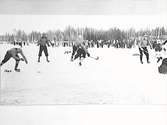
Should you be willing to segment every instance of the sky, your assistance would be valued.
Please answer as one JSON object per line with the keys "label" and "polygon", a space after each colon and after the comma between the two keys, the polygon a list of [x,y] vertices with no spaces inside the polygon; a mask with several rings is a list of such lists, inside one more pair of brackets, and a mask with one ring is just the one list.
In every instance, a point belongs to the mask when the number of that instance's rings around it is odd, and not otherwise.
{"label": "sky", "polygon": [[139,15],[148,14],[155,14],[166,13],[167,9],[167,0],[0,0],[0,14],[64,14],[78,14],[76,15],[81,14],[87,15],[91,14],[103,14],[130,14],[134,15],[139,14]]}
{"label": "sky", "polygon": [[98,29],[102,29],[106,30],[113,27],[117,27],[123,29],[135,28],[136,30],[148,28],[154,28],[160,26],[167,27],[167,0],[0,0],[0,34],[3,34],[7,32],[12,33],[14,29],[20,29],[26,32],[31,32],[32,30],[44,32],[50,30],[55,30],[60,29],[62,30],[69,25],[76,27],[89,27]]}
{"label": "sky", "polygon": [[63,30],[69,25],[75,28],[81,28],[88,27],[98,29],[108,30],[110,28],[116,27],[125,30],[132,28],[136,29],[137,30],[149,28],[150,29],[163,26],[167,29],[167,16],[153,15],[103,15],[0,15],[0,34],[3,34],[7,32],[12,34],[14,29],[19,30],[17,29],[23,30],[27,33],[31,32],[32,31],[36,31],[45,32],[49,30],[56,30],[58,29]]}

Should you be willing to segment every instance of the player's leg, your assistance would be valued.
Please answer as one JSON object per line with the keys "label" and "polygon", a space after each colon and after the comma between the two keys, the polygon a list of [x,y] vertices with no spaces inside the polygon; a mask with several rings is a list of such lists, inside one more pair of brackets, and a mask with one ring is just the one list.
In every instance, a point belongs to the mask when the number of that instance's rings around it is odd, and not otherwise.
{"label": "player's leg", "polygon": [[[19,68],[18,70],[19,61],[21,60],[14,60],[16,61],[15,64],[14,70],[18,72],[21,70]],[[19,56],[17,54],[16,56],[19,58]]]}
{"label": "player's leg", "polygon": [[19,69],[18,68],[19,61],[17,60],[16,59],[15,66],[14,70],[19,72],[21,70]]}
{"label": "player's leg", "polygon": [[143,57],[143,52],[141,48],[139,48],[140,56],[140,61],[142,65],[143,63],[142,59]]}
{"label": "player's leg", "polygon": [[79,54],[80,52],[79,58],[80,60],[79,65],[81,66],[83,61],[86,57],[86,52],[82,49],[80,49],[80,50]]}
{"label": "player's leg", "polygon": [[46,57],[46,61],[49,62],[50,62],[48,58],[48,51],[47,46],[44,46],[44,52]]}
{"label": "player's leg", "polygon": [[72,50],[71,61],[73,61],[73,57],[77,50],[77,47],[74,45],[73,44]]}
{"label": "player's leg", "polygon": [[84,58],[83,59],[82,57],[78,59],[80,60],[79,65],[81,66]]}
{"label": "player's leg", "polygon": [[0,64],[1,67],[4,63],[5,63],[11,58],[11,54],[7,51],[4,58]]}
{"label": "player's leg", "polygon": [[142,48],[144,49],[144,54],[146,55],[147,63],[150,63],[149,58],[149,53],[147,49],[147,47]]}
{"label": "player's leg", "polygon": [[38,58],[38,62],[40,62],[40,58],[42,55],[43,47],[41,45],[39,48]]}

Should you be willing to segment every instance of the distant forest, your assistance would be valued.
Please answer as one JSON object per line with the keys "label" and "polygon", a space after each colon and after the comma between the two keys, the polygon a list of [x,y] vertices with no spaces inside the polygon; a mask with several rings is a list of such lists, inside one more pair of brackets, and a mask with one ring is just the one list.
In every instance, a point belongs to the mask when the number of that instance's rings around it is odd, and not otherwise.
{"label": "distant forest", "polygon": [[[137,38],[137,37],[146,35],[149,36],[154,39],[160,38],[161,39],[166,39],[167,33],[167,29],[164,28],[166,27],[158,27],[154,29],[144,29],[137,31],[135,29],[131,28],[128,30],[122,30],[118,28],[111,28],[108,30],[99,30],[92,28],[74,28],[70,26],[69,26],[63,31],[59,30],[59,29],[54,31],[50,30],[46,32],[45,32],[50,40],[59,41],[74,41],[77,39],[78,35],[82,35],[84,40],[92,41],[103,40],[105,41],[110,40],[116,40],[120,41]],[[39,40],[39,39],[41,36],[42,32],[32,31],[32,32],[27,34],[24,30],[19,30],[14,29],[13,32],[14,33],[8,34],[10,33],[5,33],[2,35],[0,35],[0,41],[6,42],[21,41],[27,41],[31,43],[32,42]]]}

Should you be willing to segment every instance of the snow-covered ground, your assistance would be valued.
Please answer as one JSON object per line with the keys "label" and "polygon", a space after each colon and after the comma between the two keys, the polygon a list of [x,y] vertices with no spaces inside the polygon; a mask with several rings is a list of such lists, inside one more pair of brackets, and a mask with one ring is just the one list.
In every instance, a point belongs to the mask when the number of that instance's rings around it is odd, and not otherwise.
{"label": "snow-covered ground", "polygon": [[[167,75],[159,74],[158,71],[158,64],[156,64],[155,55],[153,51],[149,50],[151,52],[150,57],[151,64],[147,64],[144,55],[144,65],[140,64],[139,56],[134,56],[132,55],[138,53],[138,48],[129,49],[101,48],[100,49],[94,48],[89,49],[91,56],[100,56],[99,60],[94,60],[91,58],[84,59],[82,67],[78,65],[78,61],[71,62],[70,59],[71,54],[63,54],[67,50],[71,50],[71,48],[65,47],[67,48],[60,47],[56,48],[48,47],[49,54],[49,58],[51,62],[47,63],[45,59],[44,52],[40,63],[37,62],[38,52],[38,46],[33,45],[23,47],[23,51],[27,58],[29,63],[27,65],[22,61],[19,66],[22,72],[19,73],[12,70],[16,62],[12,59],[5,64],[1,67],[0,96],[0,104],[21,104],[25,105],[38,104],[167,104]],[[5,54],[8,49],[14,47],[11,45],[4,45],[0,45],[0,60],[2,60]],[[5,69],[11,69],[12,72],[4,72]]]}

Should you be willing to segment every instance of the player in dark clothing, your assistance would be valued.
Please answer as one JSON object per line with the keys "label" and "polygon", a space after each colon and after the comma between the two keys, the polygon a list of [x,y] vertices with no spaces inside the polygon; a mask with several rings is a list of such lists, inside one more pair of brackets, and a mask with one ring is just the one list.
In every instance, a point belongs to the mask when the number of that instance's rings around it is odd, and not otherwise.
{"label": "player in dark clothing", "polygon": [[[75,55],[73,60],[76,60],[78,57],[80,61],[79,64],[80,65],[82,65],[82,62],[85,57],[86,59],[86,54],[89,58],[90,56],[90,55],[87,49],[87,47],[82,44],[77,45],[79,46],[75,46],[75,54],[74,52]],[[72,53],[72,55],[73,55],[73,54]]]}
{"label": "player in dark clothing", "polygon": [[78,58],[86,58],[86,54],[89,58],[90,54],[89,55],[88,51],[85,47],[81,45],[82,46],[79,46],[76,52],[76,55],[74,56],[74,60]]}
{"label": "player in dark clothing", "polygon": [[166,74],[167,74],[167,58],[165,58],[163,59],[161,64],[158,68],[159,73]]}
{"label": "player in dark clothing", "polygon": [[77,42],[76,41],[72,47],[72,50],[71,61],[75,60],[74,59],[74,55],[76,54],[79,47],[80,45],[81,47],[81,43]]}
{"label": "player in dark clothing", "polygon": [[164,45],[167,43],[167,40],[164,42],[163,43],[159,40],[157,40],[157,42],[155,46],[155,49],[157,60],[158,58],[157,63],[161,60],[165,58],[166,58],[166,52],[167,46]]}
{"label": "player in dark clothing", "polygon": [[40,62],[40,58],[42,55],[43,50],[46,57],[46,61],[49,62],[48,55],[48,51],[47,46],[50,46],[49,42],[50,44],[50,39],[49,41],[46,35],[46,34],[43,33],[42,36],[38,42],[37,45],[39,45],[39,51],[38,58],[38,62]]}
{"label": "player in dark clothing", "polygon": [[[26,58],[23,53],[21,48],[13,48],[11,49],[6,52],[6,53],[4,58],[0,64],[0,66],[1,66],[8,61],[11,57],[15,59],[15,61],[16,61],[14,70],[18,72],[21,70],[19,69],[18,68],[19,61],[25,61],[27,65],[28,62]],[[18,54],[19,54],[24,58],[20,58]]]}

